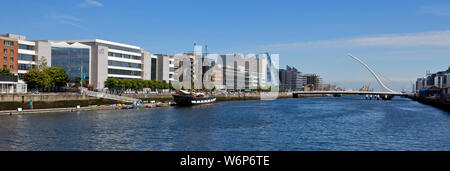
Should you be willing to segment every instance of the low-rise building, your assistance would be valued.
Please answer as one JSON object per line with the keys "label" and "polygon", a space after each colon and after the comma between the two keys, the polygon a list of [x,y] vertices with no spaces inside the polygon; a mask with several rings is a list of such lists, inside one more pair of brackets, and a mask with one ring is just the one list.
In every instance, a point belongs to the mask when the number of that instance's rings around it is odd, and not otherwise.
{"label": "low-rise building", "polygon": [[0,94],[20,94],[27,93],[27,85],[23,81],[18,78],[18,76],[10,75],[0,75]]}

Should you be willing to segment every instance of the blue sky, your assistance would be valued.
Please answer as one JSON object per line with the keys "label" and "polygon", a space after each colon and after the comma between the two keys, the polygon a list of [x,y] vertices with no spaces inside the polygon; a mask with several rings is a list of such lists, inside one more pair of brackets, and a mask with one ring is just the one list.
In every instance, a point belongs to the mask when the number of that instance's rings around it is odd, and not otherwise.
{"label": "blue sky", "polygon": [[390,87],[397,90],[411,88],[411,81],[424,75],[426,70],[433,72],[447,69],[450,64],[450,1],[433,0],[360,1],[342,0],[319,1],[283,0],[166,0],[162,1],[142,0],[64,0],[42,0],[38,1],[24,0],[2,2],[2,6],[8,7],[2,9],[0,33],[12,33],[26,35],[28,40],[40,40],[44,39],[59,40],[96,38],[137,45],[153,53],[162,53],[173,54],[192,50],[193,43],[208,44],[210,51],[217,53],[249,53],[268,52],[280,54],[280,66],[290,65],[305,73],[317,73],[323,76],[326,83],[335,83],[342,87],[359,88],[369,83],[377,89],[376,83],[364,68],[346,55],[350,53],[362,59],[376,70]]}

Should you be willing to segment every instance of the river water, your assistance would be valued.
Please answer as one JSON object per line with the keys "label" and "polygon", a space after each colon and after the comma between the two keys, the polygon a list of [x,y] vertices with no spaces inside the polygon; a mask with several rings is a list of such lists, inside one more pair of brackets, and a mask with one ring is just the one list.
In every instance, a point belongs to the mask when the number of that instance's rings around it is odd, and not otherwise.
{"label": "river water", "polygon": [[222,102],[211,105],[188,107],[177,107],[146,109],[107,111],[90,111],[84,112],[44,114],[17,116],[0,116],[0,150],[134,150],[143,151],[178,150],[223,150],[227,151],[232,150],[270,150],[293,151],[312,150],[450,150],[450,113],[403,98],[395,98],[391,101],[372,101],[364,100],[362,96],[347,96],[339,98],[329,97],[306,98],[300,99],[282,99],[271,101]]}

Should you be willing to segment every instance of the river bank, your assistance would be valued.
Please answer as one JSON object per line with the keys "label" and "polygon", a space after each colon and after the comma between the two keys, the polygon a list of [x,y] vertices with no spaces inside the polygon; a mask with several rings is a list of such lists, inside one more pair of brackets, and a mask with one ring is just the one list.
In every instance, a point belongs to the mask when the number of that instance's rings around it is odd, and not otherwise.
{"label": "river bank", "polygon": [[[52,101],[41,101],[33,102],[33,110],[27,103],[15,102],[0,102],[0,115],[18,115],[29,114],[44,113],[67,112],[71,112],[91,110],[116,110],[123,109],[118,105],[130,105],[129,103],[125,103],[113,100],[101,99],[91,99],[87,100],[74,100]],[[236,101],[261,100],[261,94],[243,94],[223,94],[217,96],[217,102]],[[165,107],[170,106],[169,103],[172,103],[173,99],[171,95],[158,95],[158,96],[147,98],[140,98],[145,102],[156,102],[150,107]],[[292,98],[292,93],[282,93],[277,95],[277,99]],[[323,95],[303,95],[299,98],[314,97],[318,97]],[[21,111],[18,111],[18,107],[22,109]]]}
{"label": "river bank", "polygon": [[409,98],[420,103],[428,105],[444,110],[448,112],[450,112],[450,102],[440,99],[422,98],[415,96],[414,96],[409,97]]}

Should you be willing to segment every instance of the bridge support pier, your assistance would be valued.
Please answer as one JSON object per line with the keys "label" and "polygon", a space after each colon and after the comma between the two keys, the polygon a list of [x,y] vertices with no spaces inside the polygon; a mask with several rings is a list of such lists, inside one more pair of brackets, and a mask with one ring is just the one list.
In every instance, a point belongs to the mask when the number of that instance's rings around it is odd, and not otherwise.
{"label": "bridge support pier", "polygon": [[393,100],[391,99],[395,96],[391,95],[381,95],[381,99],[386,100]]}

